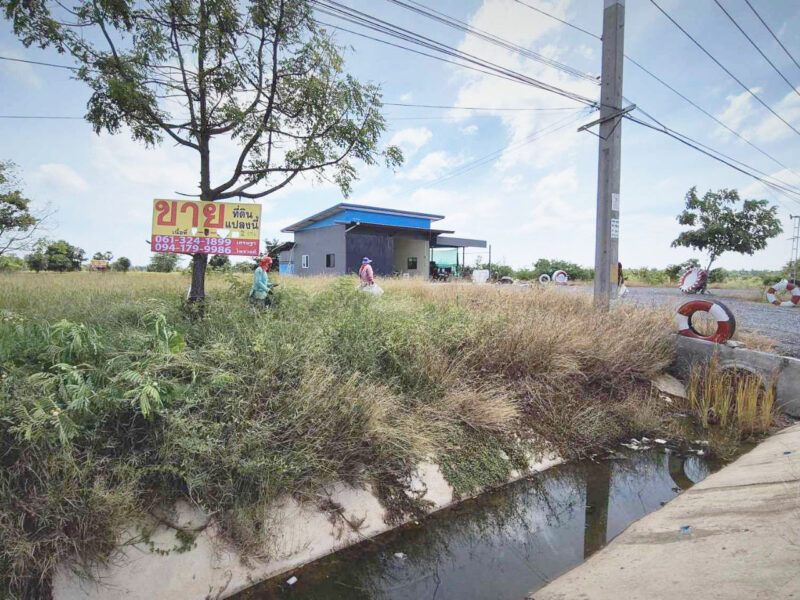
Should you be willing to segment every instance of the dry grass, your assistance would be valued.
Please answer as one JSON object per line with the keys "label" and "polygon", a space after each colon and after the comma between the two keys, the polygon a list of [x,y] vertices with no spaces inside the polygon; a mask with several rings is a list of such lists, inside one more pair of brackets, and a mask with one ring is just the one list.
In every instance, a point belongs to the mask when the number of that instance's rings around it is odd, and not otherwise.
{"label": "dry grass", "polygon": [[721,368],[715,356],[709,364],[692,369],[688,391],[689,406],[697,413],[699,421],[704,428],[708,429],[714,426],[735,432],[740,439],[765,433],[769,430],[773,422],[775,401],[774,382],[764,380],[760,375],[740,370]]}

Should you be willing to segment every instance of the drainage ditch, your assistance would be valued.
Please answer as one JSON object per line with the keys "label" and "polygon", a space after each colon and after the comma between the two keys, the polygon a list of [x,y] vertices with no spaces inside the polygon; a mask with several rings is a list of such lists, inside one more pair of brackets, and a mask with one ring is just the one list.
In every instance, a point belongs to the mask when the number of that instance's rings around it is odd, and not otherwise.
{"label": "drainage ditch", "polygon": [[266,600],[296,598],[312,600],[417,600],[421,599],[454,600],[486,599],[519,600],[590,556],[636,520],[653,511],[722,465],[692,455],[684,458],[662,451],[624,451],[619,452],[613,460],[587,461],[562,465],[438,512],[427,517],[345,549],[286,574],[261,583],[233,597],[237,600]]}

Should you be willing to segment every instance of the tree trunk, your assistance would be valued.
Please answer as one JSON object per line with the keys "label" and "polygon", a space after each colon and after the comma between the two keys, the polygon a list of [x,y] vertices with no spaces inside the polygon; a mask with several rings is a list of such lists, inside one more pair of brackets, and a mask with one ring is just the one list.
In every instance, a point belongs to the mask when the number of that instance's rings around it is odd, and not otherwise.
{"label": "tree trunk", "polygon": [[[200,0],[200,28],[198,44],[198,63],[197,72],[199,88],[199,127],[196,135],[200,154],[200,202],[215,200],[211,197],[210,168],[210,137],[208,133],[208,118],[204,62],[206,55],[206,41],[207,17],[205,1]],[[191,284],[187,301],[191,304],[197,303],[202,307],[205,296],[204,288],[206,268],[208,259],[207,255],[198,253],[193,255]]]}

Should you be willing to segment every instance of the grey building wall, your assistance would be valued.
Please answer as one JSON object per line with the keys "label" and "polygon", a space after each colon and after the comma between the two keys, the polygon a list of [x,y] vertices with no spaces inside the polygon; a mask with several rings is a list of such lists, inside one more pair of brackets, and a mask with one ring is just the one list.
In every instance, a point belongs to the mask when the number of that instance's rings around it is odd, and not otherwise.
{"label": "grey building wall", "polygon": [[[326,274],[337,275],[344,274],[346,265],[345,224],[337,224],[332,226],[294,232],[295,245],[292,250],[294,267],[294,274],[302,276]],[[326,268],[326,254],[333,254],[335,263],[333,268]],[[302,258],[306,254],[309,258],[308,268],[302,268]]]}
{"label": "grey building wall", "polygon": [[348,273],[357,273],[364,256],[369,257],[372,261],[373,272],[377,275],[390,275],[393,270],[394,241],[387,230],[375,229],[363,226],[359,226],[346,233],[346,261]]}

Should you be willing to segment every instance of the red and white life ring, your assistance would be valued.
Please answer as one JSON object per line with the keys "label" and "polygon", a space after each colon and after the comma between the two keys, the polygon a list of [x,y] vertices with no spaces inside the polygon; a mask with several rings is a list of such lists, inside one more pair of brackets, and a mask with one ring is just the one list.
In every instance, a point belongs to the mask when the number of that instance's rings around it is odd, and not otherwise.
{"label": "red and white life ring", "polygon": [[554,283],[563,285],[566,284],[569,278],[567,273],[562,270],[556,270],[552,275],[552,280]]}
{"label": "red and white life ring", "polygon": [[[774,305],[784,307],[792,307],[800,305],[800,286],[799,286],[784,279],[768,288],[766,292],[766,297],[767,301]],[[792,295],[790,299],[785,301],[781,301],[776,297],[776,292],[781,290],[790,291]]]}
{"label": "red and white life ring", "polygon": [[[683,304],[678,310],[675,316],[675,321],[680,335],[712,342],[723,343],[730,339],[734,333],[736,325],[733,313],[723,304],[717,301],[703,300],[693,300]],[[694,328],[692,322],[692,316],[697,312],[707,312],[717,321],[717,329],[712,335],[708,336],[703,335]]]}
{"label": "red and white life ring", "polygon": [[698,267],[693,267],[682,275],[679,286],[681,291],[688,294],[695,293],[699,290],[704,287],[707,281],[707,272]]}
{"label": "red and white life ring", "polygon": [[544,284],[548,284],[551,280],[551,278],[549,274],[545,273],[542,273],[538,278],[539,283]]}

